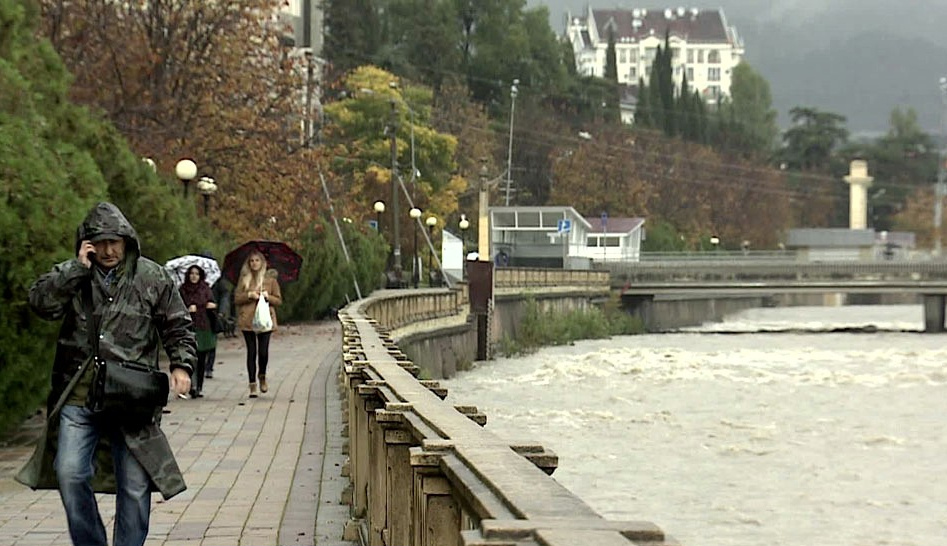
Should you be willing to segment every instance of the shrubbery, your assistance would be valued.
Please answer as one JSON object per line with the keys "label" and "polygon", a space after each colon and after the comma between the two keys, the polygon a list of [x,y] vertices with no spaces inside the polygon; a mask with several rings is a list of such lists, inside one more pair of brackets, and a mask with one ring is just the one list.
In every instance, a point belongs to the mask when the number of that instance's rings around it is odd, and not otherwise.
{"label": "shrubbery", "polygon": [[642,320],[625,313],[612,301],[601,308],[594,307],[586,310],[574,310],[565,314],[551,310],[543,310],[535,300],[529,299],[526,303],[526,311],[515,338],[504,337],[500,347],[500,352],[508,357],[532,352],[541,347],[570,344],[579,339],[601,339],[616,335],[642,334],[645,330]]}
{"label": "shrubbery", "polygon": [[349,301],[358,300],[353,281],[353,268],[362,295],[366,296],[380,284],[385,264],[387,248],[381,237],[374,230],[362,230],[352,224],[343,222],[340,227],[345,238],[352,265],[347,263],[334,226],[325,221],[311,227],[304,235],[301,242],[301,248],[296,250],[303,256],[303,266],[298,280],[284,288],[284,302],[279,315],[288,321],[306,321],[324,318]]}

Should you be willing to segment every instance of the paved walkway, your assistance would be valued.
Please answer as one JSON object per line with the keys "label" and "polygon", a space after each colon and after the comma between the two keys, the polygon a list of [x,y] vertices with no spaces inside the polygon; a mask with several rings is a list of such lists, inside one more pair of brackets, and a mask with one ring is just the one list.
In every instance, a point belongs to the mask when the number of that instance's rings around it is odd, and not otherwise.
{"label": "paved walkway", "polygon": [[[150,534],[145,546],[209,545],[300,545],[345,544],[341,538],[348,507],[338,504],[345,481],[341,476],[341,410],[336,386],[341,344],[340,326],[334,322],[282,327],[271,340],[269,374],[270,393],[248,400],[243,338],[220,338],[214,379],[205,380],[205,398],[172,401],[162,423],[183,472],[189,489],[165,503],[157,493],[153,497]],[[16,483],[12,477],[33,449],[22,441],[36,434],[38,418],[33,420],[21,433],[20,441],[0,448],[0,544],[14,546],[68,545],[69,541],[63,509],[57,491],[32,491]],[[114,496],[99,495],[99,505],[111,537]]]}

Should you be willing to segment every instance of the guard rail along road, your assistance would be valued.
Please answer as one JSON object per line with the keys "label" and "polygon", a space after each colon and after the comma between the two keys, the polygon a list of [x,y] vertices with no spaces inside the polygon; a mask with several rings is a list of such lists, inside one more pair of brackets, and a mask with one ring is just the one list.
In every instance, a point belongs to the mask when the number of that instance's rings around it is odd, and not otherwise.
{"label": "guard rail along road", "polygon": [[[355,301],[338,314],[343,328],[343,367],[340,374],[348,459],[342,471],[351,481],[343,499],[350,504],[350,519],[343,538],[367,545],[406,546],[652,546],[678,544],[653,523],[641,521],[612,521],[602,517],[550,476],[558,465],[557,456],[534,442],[509,442],[482,428],[487,418],[473,406],[454,406],[444,401],[448,392],[435,381],[418,380],[419,367],[409,360],[391,337],[391,329],[415,320],[460,312],[466,307],[462,290],[419,293],[417,302],[408,302],[410,290]],[[498,280],[498,288],[507,281],[511,289],[519,280]],[[602,281],[601,274],[576,273]]]}

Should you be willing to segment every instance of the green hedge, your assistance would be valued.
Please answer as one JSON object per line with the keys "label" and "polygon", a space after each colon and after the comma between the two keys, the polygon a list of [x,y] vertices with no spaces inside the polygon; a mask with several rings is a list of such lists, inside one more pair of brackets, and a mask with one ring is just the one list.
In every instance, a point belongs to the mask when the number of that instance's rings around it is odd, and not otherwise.
{"label": "green hedge", "polygon": [[199,226],[194,205],[174,196],[174,185],[156,176],[129,148],[119,133],[99,116],[68,100],[70,76],[48,41],[36,38],[36,24],[39,14],[35,3],[25,0],[0,0],[0,240],[5,242],[0,258],[0,373],[0,435],[41,406],[47,393],[58,324],[39,320],[27,307],[28,290],[37,277],[56,263],[74,255],[76,227],[94,203],[109,199],[122,209],[139,232],[144,253],[160,261],[188,251],[190,246],[208,244],[215,236]]}

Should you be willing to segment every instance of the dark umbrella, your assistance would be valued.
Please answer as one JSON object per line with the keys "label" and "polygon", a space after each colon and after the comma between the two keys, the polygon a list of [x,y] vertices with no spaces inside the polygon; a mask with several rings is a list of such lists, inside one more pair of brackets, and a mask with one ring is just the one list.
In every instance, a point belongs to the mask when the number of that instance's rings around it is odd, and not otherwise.
{"label": "dark umbrella", "polygon": [[223,276],[233,284],[237,284],[241,269],[251,252],[258,251],[265,257],[268,267],[276,270],[279,274],[278,279],[281,283],[291,282],[297,279],[303,258],[285,243],[278,241],[257,240],[245,243],[226,254],[222,271]]}

